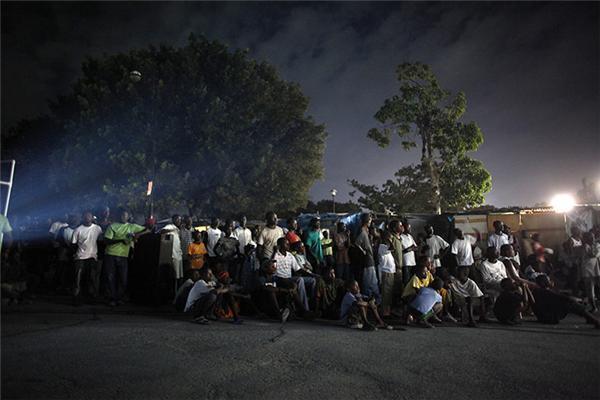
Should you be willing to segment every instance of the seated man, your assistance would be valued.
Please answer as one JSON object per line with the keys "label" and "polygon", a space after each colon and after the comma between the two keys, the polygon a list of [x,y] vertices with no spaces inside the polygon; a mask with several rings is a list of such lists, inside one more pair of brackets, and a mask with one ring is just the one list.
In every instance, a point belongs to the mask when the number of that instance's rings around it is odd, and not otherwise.
{"label": "seated man", "polygon": [[[366,299],[360,292],[360,288],[357,281],[352,280],[347,283],[347,291],[342,301],[340,312],[340,319],[344,322],[347,327],[355,329],[363,329],[372,331],[378,328],[383,328],[393,330],[393,327],[386,324],[381,318],[377,310],[377,305],[373,297]],[[368,310],[372,313],[378,323],[377,327],[368,320]]]}
{"label": "seated man", "polygon": [[309,310],[309,303],[315,304],[317,293],[317,279],[319,276],[313,273],[309,268],[310,264],[306,263],[302,264],[298,262],[298,258],[288,250],[290,250],[289,241],[284,237],[277,240],[277,248],[272,258],[277,261],[277,269],[276,276],[281,278],[292,279],[296,282],[300,295],[306,298],[306,310]]}
{"label": "seated man", "polygon": [[442,296],[438,293],[443,286],[443,282],[440,278],[435,278],[429,287],[424,287],[420,289],[415,297],[408,306],[408,314],[411,318],[407,318],[407,323],[409,323],[412,318],[416,318],[418,324],[428,328],[434,328],[428,321],[431,318],[438,318],[434,315],[441,312],[443,308],[442,301]]}
{"label": "seated man", "polygon": [[526,292],[520,291],[516,284],[509,278],[501,280],[502,291],[496,300],[493,311],[496,317],[500,323],[508,325],[516,325],[521,312],[526,308]]}
{"label": "seated man", "polygon": [[478,298],[480,305],[480,316],[485,314],[485,304],[483,300],[483,294],[476,283],[469,278],[470,266],[468,265],[460,265],[457,270],[457,277],[450,277],[450,288],[456,303],[462,310],[462,321],[463,323],[467,322],[468,326],[472,327],[476,327],[473,312],[473,301]]}
{"label": "seated man", "polygon": [[570,313],[578,315],[585,318],[586,322],[594,325],[596,329],[600,329],[600,320],[590,313],[585,310],[585,307],[579,304],[571,297],[551,291],[553,284],[547,275],[540,275],[536,278],[536,282],[539,287],[532,289],[533,294],[535,298],[535,302],[532,307],[535,314],[539,322],[550,324],[557,324]]}
{"label": "seated man", "polygon": [[224,289],[216,289],[213,274],[210,268],[206,267],[199,271],[199,278],[194,284],[189,293],[184,311],[184,312],[193,314],[193,322],[201,324],[208,324],[207,315],[212,312],[218,294],[222,293]]}
{"label": "seated man", "polygon": [[317,290],[319,294],[317,297],[317,304],[316,311],[321,313],[325,318],[336,319],[339,317],[339,311],[344,292],[345,284],[344,280],[336,278],[335,270],[331,267],[328,274],[319,280],[320,284]]}
{"label": "seated man", "polygon": [[264,260],[261,270],[261,275],[258,279],[258,287],[253,296],[256,300],[261,311],[273,317],[277,317],[283,323],[287,321],[295,302],[299,309],[302,310],[304,306],[298,294],[297,285],[291,280],[284,281],[279,279],[279,285],[275,275],[277,268],[275,259]]}
{"label": "seated man", "polygon": [[[498,252],[494,246],[487,247],[486,255],[486,259],[481,263],[480,268],[483,286],[482,288],[484,293],[491,299],[492,306],[501,291],[501,280],[508,278],[504,264],[498,258]],[[488,322],[486,313],[484,312],[480,317],[479,322]]]}

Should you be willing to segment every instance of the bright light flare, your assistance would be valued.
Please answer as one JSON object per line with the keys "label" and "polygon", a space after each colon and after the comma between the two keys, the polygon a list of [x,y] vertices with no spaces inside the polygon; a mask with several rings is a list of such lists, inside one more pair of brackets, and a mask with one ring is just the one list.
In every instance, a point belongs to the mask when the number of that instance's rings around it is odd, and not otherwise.
{"label": "bright light flare", "polygon": [[551,205],[556,213],[566,213],[572,210],[576,203],[574,197],[568,194],[558,194],[553,197],[551,201]]}

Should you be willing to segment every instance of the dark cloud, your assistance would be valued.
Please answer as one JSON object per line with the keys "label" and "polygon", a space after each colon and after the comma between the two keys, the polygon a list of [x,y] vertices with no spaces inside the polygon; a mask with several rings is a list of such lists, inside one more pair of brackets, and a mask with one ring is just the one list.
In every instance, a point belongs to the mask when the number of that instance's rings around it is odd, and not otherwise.
{"label": "dark cloud", "polygon": [[375,125],[373,115],[385,99],[396,92],[395,65],[407,61],[421,61],[431,65],[445,87],[466,92],[468,103],[467,119],[476,121],[484,131],[486,142],[474,156],[486,163],[495,183],[487,202],[499,205],[530,204],[545,200],[557,190],[575,191],[582,176],[599,176],[599,44],[598,3],[320,3],[58,3],[2,3],[2,127],[46,110],[45,100],[65,91],[78,74],[80,63],[87,54],[111,53],[154,43],[183,44],[191,31],[230,43],[231,47],[249,48],[252,56],[275,64],[285,79],[299,82],[311,100],[310,113],[327,127],[330,134],[325,157],[326,179],[316,183],[311,192],[315,200],[328,196],[329,188],[337,187],[343,200],[350,189],[345,182],[349,177],[370,183],[381,183],[403,165],[417,160],[417,154],[402,152],[397,145],[383,151],[365,137],[367,130]]}

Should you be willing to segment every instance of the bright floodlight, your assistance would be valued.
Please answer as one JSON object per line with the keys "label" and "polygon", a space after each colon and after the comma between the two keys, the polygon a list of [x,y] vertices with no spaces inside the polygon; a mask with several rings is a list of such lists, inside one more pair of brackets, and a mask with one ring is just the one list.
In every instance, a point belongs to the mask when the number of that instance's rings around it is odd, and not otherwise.
{"label": "bright floodlight", "polygon": [[565,213],[570,211],[574,208],[575,204],[575,200],[572,195],[566,194],[557,194],[552,199],[551,204],[556,213]]}

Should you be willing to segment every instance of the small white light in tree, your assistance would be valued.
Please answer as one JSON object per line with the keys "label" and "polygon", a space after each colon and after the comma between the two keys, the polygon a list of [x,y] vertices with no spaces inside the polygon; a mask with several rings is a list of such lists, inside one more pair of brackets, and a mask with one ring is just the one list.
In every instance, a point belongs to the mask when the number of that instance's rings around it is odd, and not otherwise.
{"label": "small white light in tree", "polygon": [[556,213],[566,213],[572,210],[576,203],[574,197],[568,194],[558,194],[553,197],[551,201],[551,205]]}

